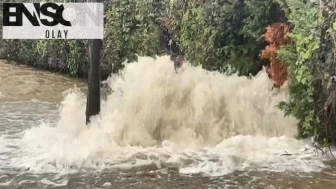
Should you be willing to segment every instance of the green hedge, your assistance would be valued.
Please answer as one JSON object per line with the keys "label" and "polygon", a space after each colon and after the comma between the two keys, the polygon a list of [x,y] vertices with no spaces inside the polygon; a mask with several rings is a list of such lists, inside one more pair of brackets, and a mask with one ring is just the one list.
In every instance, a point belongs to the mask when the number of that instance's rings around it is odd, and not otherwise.
{"label": "green hedge", "polygon": [[[270,11],[272,0],[229,0],[225,1],[211,0],[207,1],[185,0],[110,0],[105,2],[106,12],[105,38],[103,43],[102,60],[102,70],[105,77],[110,73],[115,73],[123,67],[122,63],[137,60],[137,55],[144,56],[152,56],[166,54],[172,55],[172,57],[184,57],[196,64],[200,64],[207,69],[224,71],[228,66],[232,67],[241,74],[245,75],[257,73],[261,68],[261,64],[258,64],[258,52],[266,46],[262,36],[266,27],[271,21]],[[41,40],[37,41],[29,40],[0,40],[0,58],[12,59],[23,63],[41,68],[66,72],[73,76],[86,76],[88,60],[87,41],[83,40]]]}
{"label": "green hedge", "polygon": [[272,22],[272,18],[270,12],[272,5],[272,0],[232,0],[220,1],[216,0],[198,1],[181,0],[179,1],[171,1],[171,5],[172,9],[170,13],[170,17],[176,32],[178,44],[187,58],[196,64],[201,64],[205,69],[224,71],[229,66],[243,75],[254,74],[261,69],[254,67],[257,66],[258,56],[260,52],[266,45],[264,41],[263,36],[266,27]]}

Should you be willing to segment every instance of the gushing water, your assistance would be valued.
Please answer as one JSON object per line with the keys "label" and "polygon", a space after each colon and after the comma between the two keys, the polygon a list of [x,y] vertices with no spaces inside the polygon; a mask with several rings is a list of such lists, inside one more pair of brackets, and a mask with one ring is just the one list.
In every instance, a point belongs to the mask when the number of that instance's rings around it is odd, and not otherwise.
{"label": "gushing water", "polygon": [[[224,175],[237,171],[291,171],[304,172],[319,171],[326,167],[323,161],[328,157],[317,155],[309,140],[305,141],[296,139],[296,120],[292,117],[286,117],[276,106],[279,102],[288,100],[288,94],[284,91],[277,91],[272,89],[272,84],[264,70],[256,76],[249,78],[206,71],[199,67],[194,67],[186,63],[176,72],[172,63],[167,55],[156,59],[145,57],[140,57],[138,62],[129,64],[118,75],[114,75],[106,81],[113,91],[102,104],[101,114],[92,118],[90,126],[85,126],[85,115],[86,95],[76,88],[67,91],[59,109],[59,120],[55,122],[46,120],[37,125],[16,134],[17,138],[9,137],[4,135],[0,137],[0,153],[5,153],[6,160],[0,163],[1,167],[13,167],[37,173],[64,173],[75,172],[81,169],[91,169],[98,170],[118,168],[129,168],[153,164],[159,168],[166,166],[178,167],[181,174],[202,174],[212,176]],[[14,148],[15,152],[8,154],[4,152],[10,148]]]}

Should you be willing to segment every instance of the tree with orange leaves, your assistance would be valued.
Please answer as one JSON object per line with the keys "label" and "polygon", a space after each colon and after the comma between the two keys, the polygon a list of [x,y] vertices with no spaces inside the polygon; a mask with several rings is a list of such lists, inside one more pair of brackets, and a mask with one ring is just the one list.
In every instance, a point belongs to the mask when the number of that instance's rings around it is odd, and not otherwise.
{"label": "tree with orange leaves", "polygon": [[285,46],[291,43],[291,41],[287,34],[290,30],[290,25],[286,23],[279,22],[271,25],[267,27],[267,30],[265,36],[265,40],[269,43],[270,43],[261,53],[261,57],[269,60],[270,64],[268,68],[267,69],[268,74],[269,74],[271,79],[275,82],[275,85],[279,87],[283,85],[287,79],[288,75],[288,64],[279,60],[277,57],[277,54],[281,47]]}

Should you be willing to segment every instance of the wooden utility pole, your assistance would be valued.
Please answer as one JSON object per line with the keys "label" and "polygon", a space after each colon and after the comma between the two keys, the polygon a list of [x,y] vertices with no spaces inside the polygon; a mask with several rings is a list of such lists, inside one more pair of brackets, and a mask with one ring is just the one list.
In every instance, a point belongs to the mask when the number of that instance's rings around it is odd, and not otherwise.
{"label": "wooden utility pole", "polygon": [[[86,123],[87,125],[90,121],[90,117],[96,115],[100,113],[100,104],[101,106],[100,97],[100,81],[101,77],[100,70],[100,58],[101,40],[99,39],[91,39],[93,40],[89,40],[89,63],[88,84],[88,93],[87,97],[86,116]],[[97,3],[101,0],[92,0],[93,3]]]}

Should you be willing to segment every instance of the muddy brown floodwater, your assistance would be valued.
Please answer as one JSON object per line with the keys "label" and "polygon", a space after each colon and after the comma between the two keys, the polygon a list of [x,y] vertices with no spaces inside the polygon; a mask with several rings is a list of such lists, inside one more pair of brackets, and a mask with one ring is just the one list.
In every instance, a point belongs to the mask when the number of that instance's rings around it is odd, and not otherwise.
{"label": "muddy brown floodwater", "polygon": [[[224,151],[222,155],[215,148],[213,152],[194,151],[200,155],[184,155],[192,152],[161,152],[161,148],[153,149],[144,147],[132,155],[127,155],[134,148],[128,147],[121,147],[114,151],[107,153],[105,144],[112,145],[109,138],[100,143],[95,144],[101,150],[94,153],[83,148],[100,140],[103,136],[96,138],[87,135],[87,144],[80,136],[73,141],[66,137],[64,130],[59,131],[62,135],[56,130],[46,130],[45,121],[53,127],[47,129],[54,129],[61,118],[60,105],[64,98],[61,93],[76,86],[85,93],[87,85],[84,80],[72,79],[59,74],[36,70],[23,66],[17,66],[0,61],[0,188],[67,188],[71,189],[84,188],[106,188],[145,189],[154,188],[171,189],[175,188],[196,189],[215,188],[282,189],[329,189],[336,188],[336,162],[332,160],[320,159],[310,154],[292,157],[286,157],[271,150],[263,155],[264,160],[258,161],[250,160],[254,157],[260,158],[257,153],[250,157],[251,153],[247,153],[243,145],[231,148],[237,149],[237,153],[226,157]],[[97,168],[91,165],[75,163],[82,160],[96,162],[109,162],[109,166]],[[128,165],[139,164],[135,166],[113,166],[127,161]],[[121,156],[113,160],[109,159],[114,153]],[[240,170],[235,168],[239,164],[245,164],[249,166],[240,166]],[[224,169],[227,173],[218,175]],[[53,142],[47,143],[50,139],[54,137]],[[140,160],[148,162],[141,165]],[[301,165],[295,170],[296,163]],[[313,171],[314,167],[322,169]],[[170,162],[163,158],[170,158]],[[206,147],[203,151],[210,150]],[[81,154],[78,158],[75,154]],[[263,162],[267,162],[263,165],[259,165]],[[275,161],[270,159],[276,157]],[[72,126],[70,124],[64,128]],[[153,156],[153,160],[149,160]]]}

